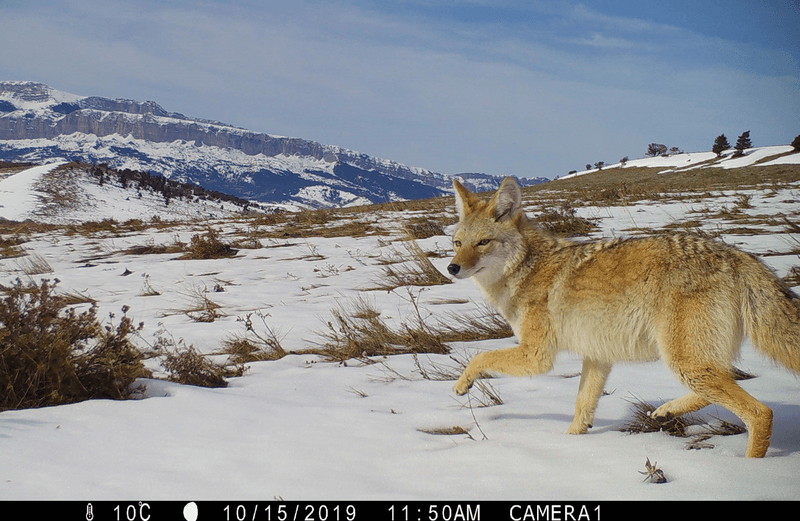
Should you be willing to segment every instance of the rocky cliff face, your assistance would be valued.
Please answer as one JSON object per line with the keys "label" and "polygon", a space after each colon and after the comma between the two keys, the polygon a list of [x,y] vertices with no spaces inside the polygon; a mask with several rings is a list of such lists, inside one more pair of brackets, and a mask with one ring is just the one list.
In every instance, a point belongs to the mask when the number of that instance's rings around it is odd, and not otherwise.
{"label": "rocky cliff face", "polygon": [[[281,137],[249,131],[219,122],[193,118],[167,111],[155,102],[78,96],[58,91],[46,85],[30,82],[0,82],[0,159],[38,161],[59,157],[160,174],[242,197],[271,202],[292,202],[312,206],[332,206],[436,196],[451,190],[451,179],[445,175],[337,147],[297,138]],[[501,178],[482,174],[479,188],[488,189],[499,184]]]}

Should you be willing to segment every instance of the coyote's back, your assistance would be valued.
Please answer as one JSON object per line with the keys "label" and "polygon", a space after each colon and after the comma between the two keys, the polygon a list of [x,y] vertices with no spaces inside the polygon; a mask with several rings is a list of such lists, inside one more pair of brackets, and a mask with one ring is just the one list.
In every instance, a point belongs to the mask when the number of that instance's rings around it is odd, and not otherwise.
{"label": "coyote's back", "polygon": [[594,410],[614,362],[662,359],[691,393],[662,405],[653,413],[657,417],[678,416],[715,403],[732,411],[743,420],[749,432],[747,457],[762,457],[768,448],[772,427],[772,411],[744,391],[733,378],[732,365],[746,335],[760,351],[800,375],[800,299],[757,258],[727,245],[694,236],[680,235],[584,243],[558,239],[535,227],[522,212],[520,187],[509,177],[489,202],[484,202],[455,182],[459,220],[453,239],[456,254],[447,270],[458,279],[472,277],[489,301],[497,307],[512,326],[520,344],[516,347],[483,353],[474,357],[454,387],[457,393],[464,394],[481,374],[500,372],[518,376],[549,372],[560,349],[582,354],[583,364],[575,417],[567,432],[584,434],[593,422]]}

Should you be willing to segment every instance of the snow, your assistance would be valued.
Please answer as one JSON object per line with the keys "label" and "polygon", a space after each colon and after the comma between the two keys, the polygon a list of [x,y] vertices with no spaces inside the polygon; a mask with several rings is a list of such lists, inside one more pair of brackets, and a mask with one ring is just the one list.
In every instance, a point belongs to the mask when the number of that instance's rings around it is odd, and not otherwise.
{"label": "snow", "polygon": [[[623,167],[623,168],[644,167],[666,169],[661,173],[668,173],[708,167],[729,169],[753,165],[764,166],[778,164],[800,164],[800,153],[788,154],[794,148],[788,145],[778,145],[752,148],[745,150],[743,157],[733,158],[735,150],[731,149],[725,151],[719,160],[714,152],[702,152],[684,153],[630,160],[624,164],[620,163],[603,166],[604,169]],[[565,179],[598,172],[596,168],[570,174],[559,179]],[[768,157],[783,155],[768,161],[763,161]]]}
{"label": "snow", "polygon": [[[276,361],[252,363],[244,376],[231,379],[228,388],[208,389],[149,379],[142,399],[123,401],[95,400],[68,405],[0,413],[0,499],[55,499],[88,500],[143,498],[150,500],[366,499],[691,500],[800,500],[800,383],[797,377],[765,360],[746,342],[737,366],[758,376],[740,385],[774,410],[774,434],[765,459],[744,459],[746,435],[712,437],[713,449],[686,450],[686,440],[659,433],[628,435],[617,430],[630,418],[630,400],[639,399],[657,404],[687,392],[662,363],[622,364],[613,369],[589,433],[578,437],[565,434],[573,413],[580,359],[562,353],[551,373],[531,378],[499,377],[490,381],[505,403],[490,407],[477,407],[478,396],[455,397],[451,382],[423,379],[411,354],[337,365],[299,352],[318,343],[332,309],[363,295],[394,325],[412,316],[409,294],[417,298],[427,322],[446,321],[450,313],[469,313],[484,300],[469,282],[390,292],[369,290],[382,278],[381,255],[391,255],[390,236],[262,240],[262,248],[243,250],[233,259],[185,261],[173,254],[125,255],[129,246],[187,241],[207,225],[223,231],[225,237],[245,233],[246,223],[212,220],[135,233],[87,237],[54,231],[33,236],[23,249],[44,259],[53,271],[30,278],[59,278],[61,291],[82,293],[97,299],[101,318],[129,304],[131,317],[146,324],[136,342],[146,346],[162,330],[206,353],[216,352],[227,337],[244,332],[237,318],[254,311],[264,312],[269,325],[281,333],[283,347],[295,353]],[[691,214],[703,205],[641,203],[626,207],[580,208],[580,215],[601,218],[601,235],[609,237],[636,226],[660,226]],[[34,201],[28,187],[50,165],[24,171],[0,181],[0,209],[18,217],[24,208],[13,201]],[[748,251],[787,252],[796,236],[779,234],[723,237]],[[220,285],[225,291],[205,293],[225,315],[210,323],[195,322],[181,311],[198,291]],[[752,215],[796,212],[791,196],[797,187],[785,187],[772,196],[754,190]],[[454,357],[467,359],[477,351],[512,346],[514,339],[452,344]],[[0,285],[27,276],[20,258],[0,259]],[[660,466],[670,482],[658,485],[642,481],[646,458]],[[395,226],[413,214],[386,212],[368,216],[374,222]],[[796,255],[763,257],[781,275],[798,260]],[[438,235],[418,242],[427,251],[449,250],[449,238]],[[455,366],[449,355],[419,355],[422,366]],[[469,435],[434,435],[422,431],[458,426],[469,430]],[[739,423],[729,412],[711,407],[701,413]],[[146,279],[161,295],[142,296]],[[449,259],[437,258],[432,261],[443,271]]]}
{"label": "snow", "polygon": [[[474,424],[470,410],[453,399],[449,383],[422,380],[383,383],[377,366],[346,367],[310,361],[309,357],[289,356],[278,361],[255,363],[246,377],[235,379],[229,388],[214,390],[154,381],[148,382],[148,399],[122,402],[94,401],[35,410],[3,412],[0,416],[4,440],[1,498],[119,499],[124,498],[177,499],[513,499],[563,500],[588,499],[797,499],[796,475],[800,464],[797,380],[762,364],[748,354],[743,362],[769,384],[745,384],[746,389],[773,407],[776,419],[772,446],[766,458],[756,461],[744,459],[745,436],[715,437],[713,450],[686,451],[685,441],[662,433],[629,435],[614,431],[627,413],[624,393],[635,391],[644,399],[654,400],[683,392],[661,364],[617,367],[606,387],[615,393],[601,400],[594,429],[582,437],[563,434],[570,421],[577,381],[559,376],[580,369],[578,361],[561,360],[552,374],[534,379],[503,379],[497,382],[506,404],[474,411],[487,440],[472,426],[472,437],[429,435],[418,429]],[[658,462],[670,481],[662,486],[644,483],[640,474],[646,458]],[[411,356],[397,356],[388,361],[393,369],[412,376]],[[351,391],[353,387],[369,396],[363,398]]]}
{"label": "snow", "polygon": [[42,98],[32,99],[17,94],[11,91],[0,93],[0,100],[5,100],[11,102],[16,106],[18,110],[32,111],[38,114],[44,114],[47,110],[60,103],[75,103],[86,97],[72,94],[43,85],[24,81],[2,81],[3,84],[20,87],[30,86],[32,85],[41,89]]}
{"label": "snow", "polygon": [[[754,165],[759,161],[774,155],[784,154],[793,150],[793,147],[786,145],[782,146],[763,147],[745,150],[743,156],[734,158],[733,154],[727,155],[725,160],[721,161],[719,166],[726,169],[736,168],[746,166]],[[800,163],[800,157],[785,156],[793,159],[794,164]]]}
{"label": "snow", "polygon": [[38,166],[0,179],[0,218],[16,221],[23,221],[30,217],[30,210],[38,205],[39,198],[33,187],[43,175],[65,163],[63,162],[56,162]]}
{"label": "snow", "polygon": [[[74,184],[77,191],[76,200],[72,205],[54,214],[43,214],[39,205],[44,193],[36,191],[36,186],[44,175],[67,163],[62,160],[0,177],[0,219],[15,221],[31,220],[57,224],[75,224],[93,220],[109,219],[122,222],[134,219],[149,221],[156,217],[164,221],[183,221],[201,219],[210,219],[235,216],[241,214],[241,207],[228,202],[192,201],[173,198],[167,206],[162,195],[144,189],[138,198],[137,191],[107,184],[101,187],[97,182],[84,173]],[[280,205],[259,205],[266,208]]]}

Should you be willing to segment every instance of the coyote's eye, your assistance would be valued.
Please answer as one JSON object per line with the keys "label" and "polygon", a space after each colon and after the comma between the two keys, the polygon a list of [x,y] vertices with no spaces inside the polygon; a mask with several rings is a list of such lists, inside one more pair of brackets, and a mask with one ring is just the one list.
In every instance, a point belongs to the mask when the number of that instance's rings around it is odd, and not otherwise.
{"label": "coyote's eye", "polygon": [[460,248],[462,244],[460,240],[455,240],[453,243],[455,247]]}
{"label": "coyote's eye", "polygon": [[482,240],[478,242],[478,246],[483,246],[488,245],[491,241],[491,239],[482,239]]}

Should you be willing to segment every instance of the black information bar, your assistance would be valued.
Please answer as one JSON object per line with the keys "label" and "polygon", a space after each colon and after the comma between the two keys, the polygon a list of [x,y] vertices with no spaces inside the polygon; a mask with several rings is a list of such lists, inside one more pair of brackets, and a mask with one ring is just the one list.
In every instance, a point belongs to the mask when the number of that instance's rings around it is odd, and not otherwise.
{"label": "black information bar", "polygon": [[[656,513],[659,509],[654,502],[630,501],[434,501],[286,501],[280,500],[256,501],[17,501],[0,501],[0,519],[10,521],[42,518],[49,521],[361,521],[598,521],[627,520],[632,516]],[[716,516],[735,515],[742,512],[742,502],[700,502],[683,505],[694,514],[712,513]]]}

